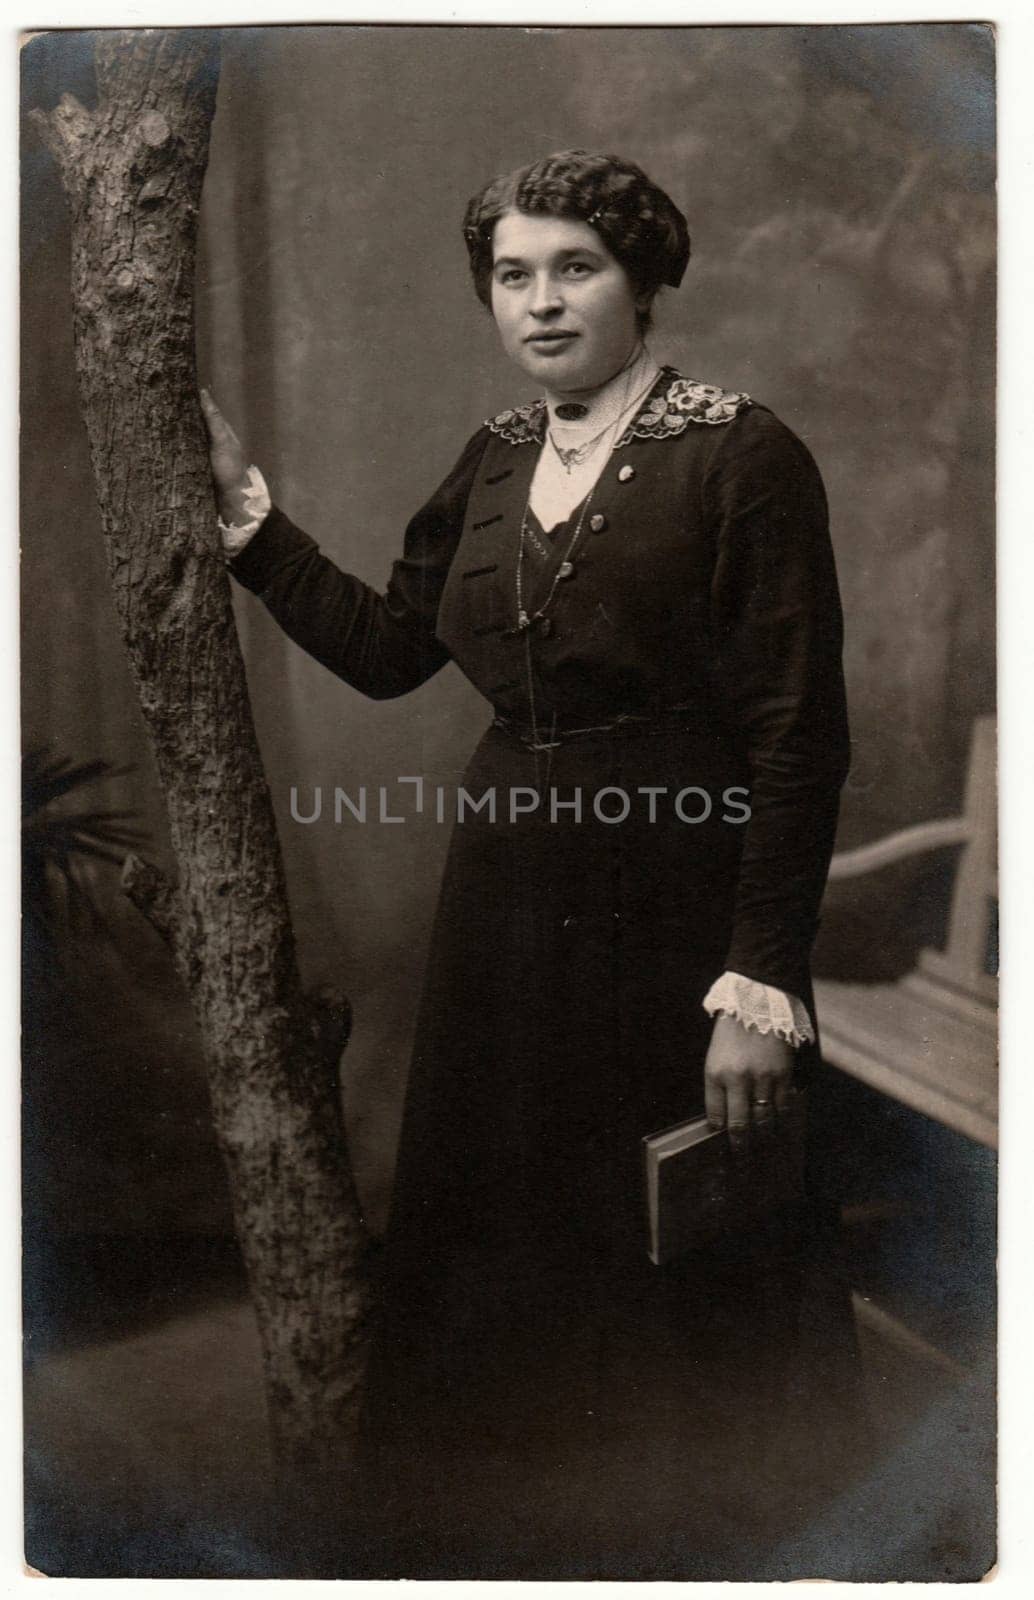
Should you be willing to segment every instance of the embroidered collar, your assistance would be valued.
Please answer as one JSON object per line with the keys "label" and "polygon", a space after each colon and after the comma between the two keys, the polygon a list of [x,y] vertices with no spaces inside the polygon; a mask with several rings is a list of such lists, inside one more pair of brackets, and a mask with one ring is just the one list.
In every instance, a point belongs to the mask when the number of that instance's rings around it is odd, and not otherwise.
{"label": "embroidered collar", "polygon": [[[682,377],[673,367],[664,366],[644,403],[615,444],[615,450],[637,438],[665,438],[680,435],[691,423],[716,426],[727,423],[753,403],[746,393],[729,391]],[[522,407],[510,409],[486,420],[486,426],[511,444],[540,443],[545,439],[548,417],[546,401],[540,398]]]}

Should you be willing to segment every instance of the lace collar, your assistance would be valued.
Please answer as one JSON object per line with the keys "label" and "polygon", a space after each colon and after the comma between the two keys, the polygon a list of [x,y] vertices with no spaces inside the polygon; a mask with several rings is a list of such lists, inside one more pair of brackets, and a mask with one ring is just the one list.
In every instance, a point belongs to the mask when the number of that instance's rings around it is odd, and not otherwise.
{"label": "lace collar", "polygon": [[[634,439],[666,438],[680,435],[690,424],[719,425],[727,423],[753,403],[746,393],[729,391],[682,377],[673,367],[664,366],[643,404],[613,447],[619,448]],[[490,430],[512,444],[541,443],[545,438],[548,419],[546,401],[540,398],[526,405],[502,412],[484,423]]]}

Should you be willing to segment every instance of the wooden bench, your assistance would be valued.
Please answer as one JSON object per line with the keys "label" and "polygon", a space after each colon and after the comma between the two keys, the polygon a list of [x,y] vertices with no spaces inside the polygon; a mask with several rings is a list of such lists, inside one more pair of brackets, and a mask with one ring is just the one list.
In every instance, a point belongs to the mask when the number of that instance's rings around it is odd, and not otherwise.
{"label": "wooden bench", "polygon": [[995,958],[997,905],[996,846],[996,747],[994,718],[984,717],[974,723],[963,816],[908,827],[870,845],[833,856],[830,881],[858,877],[915,854],[944,846],[963,845],[953,890],[945,950],[923,950],[916,969],[896,983],[871,985],[817,980],[814,991],[825,1059],[875,1089],[992,1148],[997,1144],[997,963]]}

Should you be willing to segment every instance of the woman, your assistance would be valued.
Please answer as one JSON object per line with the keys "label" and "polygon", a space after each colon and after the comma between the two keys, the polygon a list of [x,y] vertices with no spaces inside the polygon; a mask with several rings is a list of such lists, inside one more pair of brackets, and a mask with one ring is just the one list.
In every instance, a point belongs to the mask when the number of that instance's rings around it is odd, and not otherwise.
{"label": "woman", "polygon": [[[375,1542],[369,1570],[426,1576],[732,1576],[784,1531],[785,1502],[802,1499],[801,1461],[830,1426],[792,1438],[786,1419],[814,1411],[803,1391],[846,1328],[812,1293],[826,1267],[826,1202],[814,1183],[808,1209],[659,1270],[647,1258],[642,1231],[641,1138],[704,1110],[749,1159],[753,1139],[776,1138],[795,1070],[814,1073],[809,958],[847,763],[840,610],[821,482],[806,448],[763,406],[658,366],[642,341],[658,289],[680,283],[690,252],[685,219],[632,163],[575,150],[492,181],[469,205],[463,228],[475,285],[513,362],[543,388],[543,398],[480,426],[444,483],[411,522],[384,597],[334,567],[277,507],[206,396],[227,562],[298,643],[356,689],[377,698],[407,693],[453,659],[487,699],[493,716],[462,781],[480,805],[455,830],[440,898],[409,1084],[366,1411],[365,1464]],[[819,1333],[805,1353],[801,1321]]]}

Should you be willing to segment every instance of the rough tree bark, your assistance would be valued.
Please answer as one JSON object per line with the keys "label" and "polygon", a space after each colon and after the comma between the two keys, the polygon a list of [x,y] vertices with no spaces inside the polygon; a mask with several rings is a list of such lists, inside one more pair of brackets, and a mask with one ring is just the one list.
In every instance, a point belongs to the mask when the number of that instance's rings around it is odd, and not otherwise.
{"label": "rough tree bark", "polygon": [[336,1070],[348,1029],[348,1006],[314,1002],[301,993],[273,812],[257,745],[223,563],[196,384],[193,294],[198,212],[218,75],[218,31],[198,29],[115,31],[96,36],[97,107],[90,111],[67,94],[53,113],[35,112],[36,125],[60,166],[71,212],[75,356],[115,602],[167,803],[179,879],[172,884],[155,868],[130,858],[123,874],[126,890],[168,941],[195,1008],[207,1063],[216,1133],[227,1164],[234,1211],[262,1339],[274,1448],[283,1479],[296,1489],[342,1466],[352,1440],[364,1365],[366,1309],[362,1227],[344,1137]]}

